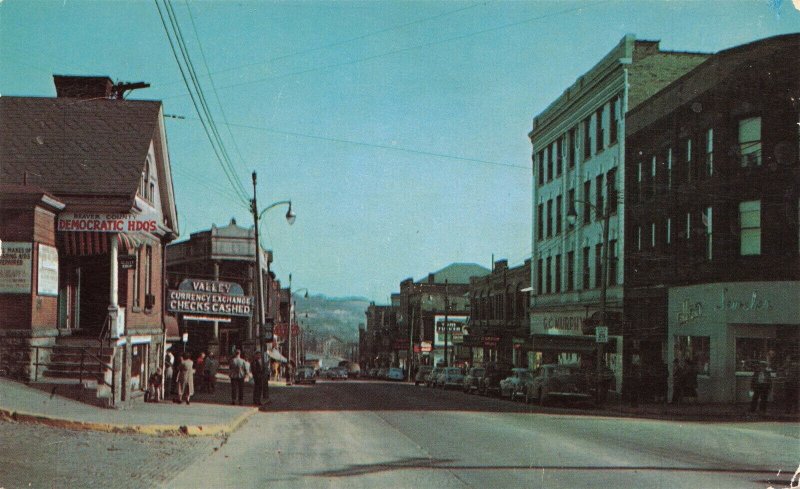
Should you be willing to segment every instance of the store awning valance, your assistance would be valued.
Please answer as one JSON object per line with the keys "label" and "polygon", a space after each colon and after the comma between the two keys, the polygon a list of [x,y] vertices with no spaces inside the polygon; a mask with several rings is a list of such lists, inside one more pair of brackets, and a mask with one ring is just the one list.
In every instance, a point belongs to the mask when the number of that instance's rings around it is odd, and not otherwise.
{"label": "store awning valance", "polygon": [[273,349],[269,350],[268,353],[269,357],[274,360],[282,363],[286,363],[287,362],[287,358],[282,355],[278,350],[273,348]]}
{"label": "store awning valance", "polygon": [[140,239],[133,235],[124,233],[86,232],[59,232],[60,240],[62,244],[62,251],[69,256],[87,256],[108,254],[111,247],[110,243],[112,239],[116,239],[119,244],[119,248],[120,252],[132,252],[141,245]]}

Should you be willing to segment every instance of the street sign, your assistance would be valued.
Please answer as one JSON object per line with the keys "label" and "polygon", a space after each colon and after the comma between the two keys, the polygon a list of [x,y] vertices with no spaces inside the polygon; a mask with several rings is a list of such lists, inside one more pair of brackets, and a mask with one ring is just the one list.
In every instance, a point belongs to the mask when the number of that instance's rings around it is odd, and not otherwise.
{"label": "street sign", "polygon": [[126,270],[135,268],[136,262],[136,255],[132,255],[126,254],[128,255],[118,255],[118,262],[120,269]]}
{"label": "street sign", "polygon": [[597,326],[595,330],[596,338],[596,343],[608,343],[608,327],[601,326]]}
{"label": "street sign", "polygon": [[272,341],[274,336],[274,326],[272,321],[268,321],[262,325],[263,331],[263,341]]}

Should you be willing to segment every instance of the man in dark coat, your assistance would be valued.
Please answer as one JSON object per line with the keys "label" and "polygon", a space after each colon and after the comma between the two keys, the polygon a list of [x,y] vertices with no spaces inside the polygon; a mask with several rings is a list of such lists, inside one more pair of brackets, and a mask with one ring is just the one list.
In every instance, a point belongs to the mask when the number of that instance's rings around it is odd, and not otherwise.
{"label": "man in dark coat", "polygon": [[750,412],[755,412],[757,407],[762,414],[766,412],[767,400],[769,396],[771,387],[771,375],[759,361],[754,367],[754,371],[751,382],[751,388],[753,395],[750,406]]}
{"label": "man in dark coat", "polygon": [[268,381],[270,373],[269,365],[269,361],[266,354],[259,351],[257,351],[254,356],[251,370],[254,382],[253,399],[253,403],[258,406],[263,405],[265,400],[269,401]]}
{"label": "man in dark coat", "polygon": [[213,352],[209,352],[204,363],[204,385],[207,393],[215,393],[216,377],[219,367],[219,363]]}

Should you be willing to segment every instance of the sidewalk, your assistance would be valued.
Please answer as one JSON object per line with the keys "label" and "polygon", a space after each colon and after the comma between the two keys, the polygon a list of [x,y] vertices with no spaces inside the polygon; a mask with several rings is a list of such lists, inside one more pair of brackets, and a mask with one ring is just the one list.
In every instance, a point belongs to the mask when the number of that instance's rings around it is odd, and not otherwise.
{"label": "sidewalk", "polygon": [[800,421],[800,415],[785,414],[783,406],[776,403],[769,405],[766,414],[754,413],[749,412],[749,404],[705,403],[685,403],[681,404],[653,403],[641,404],[635,408],[626,403],[619,401],[610,400],[600,407],[594,410],[594,414],[601,414],[611,416],[630,417],[682,421],[718,421],[723,422],[746,421],[761,421],[796,422]]}
{"label": "sidewalk", "polygon": [[190,405],[178,404],[168,401],[156,403],[146,403],[141,399],[136,400],[130,408],[120,410],[97,407],[45,392],[16,381],[0,378],[0,417],[17,421],[32,422],[70,429],[78,429],[120,433],[136,433],[152,435],[180,435],[205,436],[231,433],[251,415],[258,411],[254,407],[226,405],[194,402]]}

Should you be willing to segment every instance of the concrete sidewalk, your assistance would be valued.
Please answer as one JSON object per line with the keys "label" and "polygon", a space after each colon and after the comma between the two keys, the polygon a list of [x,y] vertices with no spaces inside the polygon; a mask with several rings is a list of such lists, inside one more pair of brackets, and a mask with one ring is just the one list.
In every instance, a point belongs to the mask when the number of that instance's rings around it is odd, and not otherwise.
{"label": "concrete sidewalk", "polygon": [[172,402],[146,403],[139,399],[129,408],[119,410],[97,407],[45,392],[16,381],[0,378],[0,417],[25,422],[32,422],[70,429],[79,429],[120,433],[136,433],[152,435],[183,435],[202,436],[227,434],[233,432],[251,415],[259,411],[255,407],[220,405],[207,403],[177,404]]}

